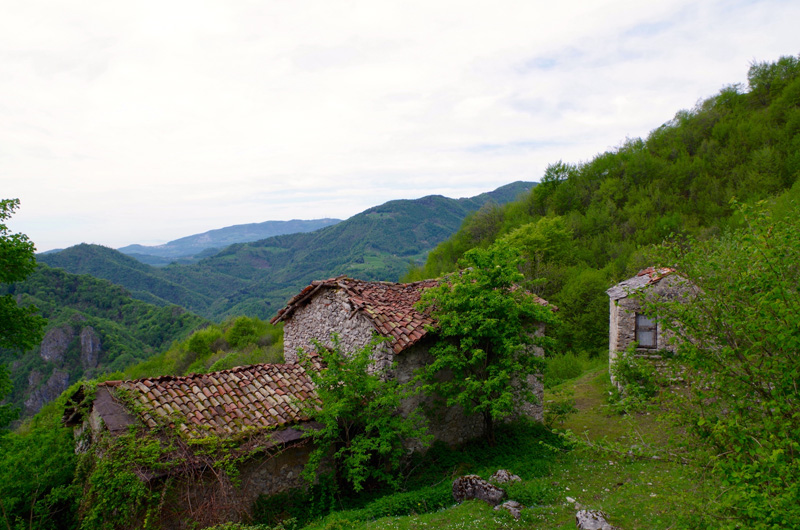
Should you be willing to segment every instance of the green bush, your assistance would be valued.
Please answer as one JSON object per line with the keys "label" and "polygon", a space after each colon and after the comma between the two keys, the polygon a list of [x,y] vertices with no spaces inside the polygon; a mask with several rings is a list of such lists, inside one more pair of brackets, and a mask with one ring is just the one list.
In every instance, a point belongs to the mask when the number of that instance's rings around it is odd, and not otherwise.
{"label": "green bush", "polygon": [[612,366],[611,371],[621,388],[613,391],[612,400],[614,409],[620,412],[630,412],[642,410],[648,405],[659,392],[660,388],[660,377],[652,361],[636,354],[634,343],[625,352],[621,352]]}
{"label": "green bush", "polygon": [[502,487],[506,490],[509,499],[515,500],[526,506],[530,506],[548,504],[555,502],[558,493],[547,478],[503,484]]}
{"label": "green bush", "polygon": [[584,369],[584,364],[581,359],[572,353],[568,353],[547,358],[545,360],[544,382],[547,387],[553,387],[563,382],[563,381],[577,377],[583,373]]}

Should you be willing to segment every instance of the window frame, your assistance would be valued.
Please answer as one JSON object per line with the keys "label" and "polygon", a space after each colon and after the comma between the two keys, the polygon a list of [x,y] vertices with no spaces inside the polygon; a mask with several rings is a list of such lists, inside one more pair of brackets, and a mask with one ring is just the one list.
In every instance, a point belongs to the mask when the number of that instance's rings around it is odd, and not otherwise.
{"label": "window frame", "polygon": [[[640,312],[635,312],[635,324],[634,337],[637,344],[637,348],[652,350],[658,349],[658,324],[656,318],[651,318]],[[640,340],[640,331],[643,332],[648,331],[652,331],[653,337],[652,345],[644,345]],[[652,327],[641,327],[639,321],[641,317],[652,322]]]}

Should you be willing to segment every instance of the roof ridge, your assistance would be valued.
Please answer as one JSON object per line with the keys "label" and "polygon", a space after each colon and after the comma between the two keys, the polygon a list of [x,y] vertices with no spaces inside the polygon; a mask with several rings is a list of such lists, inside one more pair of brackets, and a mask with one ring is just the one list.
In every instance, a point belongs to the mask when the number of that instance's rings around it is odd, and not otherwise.
{"label": "roof ridge", "polygon": [[154,382],[187,381],[202,377],[214,376],[218,374],[223,374],[238,373],[260,367],[267,369],[274,367],[285,367],[293,369],[302,368],[301,365],[294,363],[256,363],[254,364],[237,366],[229,369],[210,372],[198,372],[180,376],[172,375],[166,375],[124,380],[111,380],[98,383],[98,386],[104,386],[115,387],[125,383],[133,383],[147,381]]}

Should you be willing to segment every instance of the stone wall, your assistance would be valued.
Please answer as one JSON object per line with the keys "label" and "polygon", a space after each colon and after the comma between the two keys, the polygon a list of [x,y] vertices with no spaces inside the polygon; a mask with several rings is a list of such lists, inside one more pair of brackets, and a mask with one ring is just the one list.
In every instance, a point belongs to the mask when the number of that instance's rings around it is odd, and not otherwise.
{"label": "stone wall", "polygon": [[205,473],[199,480],[195,477],[178,481],[172,489],[172,497],[159,516],[161,528],[172,530],[182,530],[197,527],[198,523],[203,527],[230,521],[248,521],[251,517],[253,504],[261,493],[268,496],[290,489],[309,485],[302,477],[302,472],[312,450],[310,442],[302,442],[287,446],[281,451],[272,455],[256,455],[239,466],[238,485],[220,481],[213,472]]}
{"label": "stone wall", "polygon": [[[457,406],[446,407],[438,406],[433,398],[417,394],[404,400],[401,406],[401,413],[406,414],[414,408],[422,406],[429,419],[429,431],[435,438],[449,445],[457,445],[482,435],[484,427],[481,415],[466,416],[461,407]],[[428,350],[434,339],[428,338],[402,352],[395,357],[397,364],[393,374],[400,383],[407,383],[413,378],[414,372],[423,366],[430,363],[433,359]],[[417,450],[421,447],[411,446],[411,450]]]}
{"label": "stone wall", "polygon": [[[339,334],[341,347],[344,352],[350,352],[358,350],[369,344],[375,332],[375,328],[364,315],[358,312],[354,313],[347,297],[341,289],[322,289],[305,305],[296,309],[294,313],[286,320],[284,327],[284,357],[286,363],[297,363],[297,350],[313,351],[312,338],[328,347],[332,346],[331,335],[334,331]],[[392,351],[384,344],[379,347],[374,354],[377,369],[388,368],[392,362]]]}

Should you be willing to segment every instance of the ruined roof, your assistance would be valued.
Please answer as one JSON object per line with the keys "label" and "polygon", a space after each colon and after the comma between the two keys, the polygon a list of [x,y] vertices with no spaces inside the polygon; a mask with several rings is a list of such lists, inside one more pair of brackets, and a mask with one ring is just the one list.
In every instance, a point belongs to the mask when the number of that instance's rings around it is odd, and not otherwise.
{"label": "ruined roof", "polygon": [[177,426],[183,434],[191,438],[201,438],[211,435],[222,437],[235,437],[248,431],[271,429],[307,421],[309,417],[302,412],[301,403],[317,399],[312,383],[301,366],[294,364],[257,364],[206,374],[194,374],[187,376],[167,376],[127,381],[111,381],[100,383],[97,387],[111,387],[117,399],[122,401],[151,429],[161,425]]}
{"label": "ruined roof", "polygon": [[411,283],[400,283],[365,281],[353,279],[342,276],[335,278],[313,282],[290,300],[284,308],[272,319],[272,323],[287,320],[297,308],[309,301],[317,292],[324,288],[341,289],[349,299],[353,313],[359,312],[366,316],[380,334],[391,339],[391,347],[395,353],[400,353],[423,338],[427,334],[426,327],[436,324],[431,316],[416,309],[415,304],[420,300],[422,292],[437,285],[439,280],[428,280]]}
{"label": "ruined roof", "polygon": [[675,272],[675,269],[666,267],[657,269],[653,267],[649,267],[638,272],[635,277],[625,280],[605,291],[612,300],[616,300],[627,297],[631,293],[649,285],[655,284],[663,278]]}
{"label": "ruined roof", "polygon": [[[415,308],[425,290],[437,286],[441,280],[434,279],[410,283],[401,283],[366,281],[341,276],[336,278],[313,282],[290,300],[270,322],[275,323],[289,319],[296,309],[306,303],[323,288],[341,289],[349,300],[353,314],[359,312],[366,316],[380,334],[391,339],[390,344],[395,354],[400,353],[419,341],[427,334],[427,327],[436,325],[436,321],[430,315]],[[538,296],[533,295],[538,303],[557,311],[557,308]]]}

